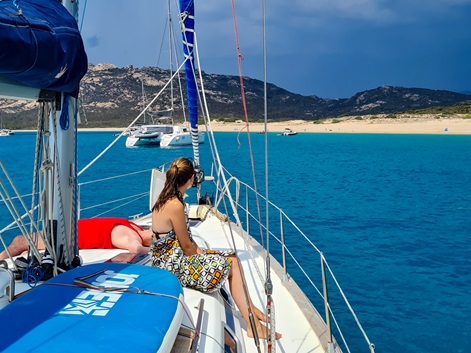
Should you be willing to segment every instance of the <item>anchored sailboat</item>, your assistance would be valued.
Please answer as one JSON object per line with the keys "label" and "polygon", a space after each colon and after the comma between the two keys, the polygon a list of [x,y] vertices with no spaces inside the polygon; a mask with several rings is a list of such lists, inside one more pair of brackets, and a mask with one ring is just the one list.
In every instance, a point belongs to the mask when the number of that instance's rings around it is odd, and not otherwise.
{"label": "anchored sailboat", "polygon": [[[144,124],[134,127],[129,127],[125,144],[126,147],[131,147],[160,145],[161,139],[164,134],[171,133],[174,127],[173,120],[173,98],[171,100],[172,107],[165,110],[154,112],[146,112],[148,105],[144,88],[144,82],[141,78],[142,90],[142,98],[144,110],[142,112]],[[151,123],[146,125],[146,116],[147,114]],[[173,87],[171,87],[171,91],[173,96]]]}
{"label": "anchored sailboat", "polygon": [[[147,114],[152,122],[151,124],[144,124],[129,132],[125,142],[126,147],[131,147],[155,145],[163,147],[168,147],[187,146],[192,145],[193,141],[189,129],[186,125],[187,121],[186,117],[187,113],[180,80],[179,69],[174,74],[174,62],[178,57],[175,48],[175,38],[170,4],[168,1],[168,33],[169,51],[170,75],[169,88],[170,92],[169,109],[153,112],[147,110],[149,106],[146,99],[143,98],[144,108],[142,111],[144,122]],[[178,82],[180,90],[183,117],[185,121],[183,125],[176,125],[173,118],[175,113],[174,102],[174,75],[179,78]],[[191,90],[187,90],[188,108],[190,116],[195,113],[193,105],[196,101],[196,97],[193,97],[196,93],[194,86]],[[205,137],[204,133],[198,133],[198,143],[204,143]],[[144,98],[144,85],[142,88]]]}

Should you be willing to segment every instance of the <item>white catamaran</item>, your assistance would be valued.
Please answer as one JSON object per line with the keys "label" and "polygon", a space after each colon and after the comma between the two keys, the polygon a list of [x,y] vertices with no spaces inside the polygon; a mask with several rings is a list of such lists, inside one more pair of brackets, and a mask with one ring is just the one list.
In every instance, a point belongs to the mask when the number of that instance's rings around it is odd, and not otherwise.
{"label": "white catamaran", "polygon": [[[264,308],[270,333],[267,340],[248,338],[246,325],[231,296],[227,282],[219,291],[209,294],[183,287],[172,273],[150,266],[150,257],[146,254],[134,254],[118,249],[77,249],[77,222],[82,204],[79,179],[100,155],[79,172],[77,165],[77,99],[80,81],[87,69],[87,59],[77,25],[78,1],[5,0],[0,2],[0,42],[19,42],[18,49],[2,57],[0,81],[0,98],[29,99],[39,102],[38,128],[31,204],[22,201],[20,208],[11,200],[24,198],[18,193],[8,170],[0,161],[0,197],[12,216],[12,222],[0,228],[0,241],[2,233],[16,226],[24,234],[31,246],[25,263],[11,257],[0,266],[0,352],[65,352],[70,351],[103,352],[260,352],[350,352],[334,308],[328,300],[332,292],[343,300],[342,313],[350,311],[358,327],[347,326],[343,329],[363,334],[365,342],[363,351],[374,352],[374,347],[361,326],[322,253],[282,210],[237,176],[230,174],[230,166],[223,166],[217,148],[217,137],[211,130],[211,120],[206,101],[195,37],[193,0],[180,0],[179,11],[183,41],[190,127],[197,180],[195,200],[187,201],[193,236],[200,247],[236,251],[245,275],[244,295],[249,293],[256,307]],[[211,152],[211,168],[202,171],[199,152],[198,107],[207,128],[206,134]],[[296,266],[321,299],[317,309],[289,274],[287,266]],[[321,263],[317,274],[308,274],[300,261],[294,257],[285,241],[289,233],[289,243],[304,248],[311,254],[303,259]],[[166,164],[152,169],[148,205],[153,205],[165,181]],[[142,227],[151,226],[151,214],[130,218]],[[36,248],[35,236],[42,236],[46,249],[43,253]],[[266,236],[263,247],[251,234],[252,230]],[[24,44],[25,33],[35,33],[34,43]],[[113,184],[124,191],[130,183],[113,180]],[[30,51],[35,49],[36,67],[31,68]],[[21,60],[30,70],[21,73],[17,66]],[[277,259],[270,254],[271,243],[275,243]],[[274,332],[283,333],[281,340],[275,340]],[[120,139],[119,135],[104,153]],[[21,39],[13,32],[20,32]],[[106,204],[101,198],[97,203]]]}
{"label": "white catamaran", "polygon": [[[187,125],[185,106],[185,102],[180,73],[181,65],[175,73],[173,70],[174,61],[178,62],[179,55],[178,55],[175,44],[176,40],[171,11],[170,0],[168,3],[168,20],[166,24],[168,31],[170,74],[171,79],[169,80],[170,100],[169,99],[170,108],[165,110],[152,113],[149,112],[150,120],[158,122],[148,125],[142,125],[133,130],[132,127],[128,129],[129,132],[125,143],[126,147],[153,146],[169,147],[190,146],[193,144],[192,136]],[[176,125],[173,118],[175,112],[174,101],[174,78],[177,77],[178,89],[180,93],[184,123],[183,125]],[[144,108],[142,115],[145,122],[146,116],[146,111],[149,106],[147,100],[143,98]],[[198,135],[198,143],[202,144],[205,140],[205,134],[201,131]],[[143,97],[145,97],[144,90],[144,83],[141,79],[142,85]],[[159,93],[156,98],[160,96]]]}
{"label": "white catamaran", "polygon": [[[129,127],[127,131],[127,137],[125,143],[125,147],[151,146],[153,145],[160,146],[161,138],[164,134],[172,133],[174,129],[173,118],[173,107],[162,111],[160,111],[151,113],[153,114],[148,114],[145,108],[142,112],[144,122],[146,122],[146,112],[152,124],[143,124],[136,127]],[[142,100],[144,108],[148,105],[144,88],[144,82],[141,78],[142,90]]]}

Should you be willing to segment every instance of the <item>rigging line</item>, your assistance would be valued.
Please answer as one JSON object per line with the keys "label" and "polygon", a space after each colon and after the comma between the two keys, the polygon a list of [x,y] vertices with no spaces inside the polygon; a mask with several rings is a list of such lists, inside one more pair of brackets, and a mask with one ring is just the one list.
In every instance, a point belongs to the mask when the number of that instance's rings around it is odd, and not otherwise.
{"label": "rigging line", "polygon": [[99,179],[95,179],[90,181],[83,182],[78,184],[79,187],[86,185],[100,182],[107,181],[124,177],[135,175],[152,171],[155,168],[151,168],[149,169],[143,170],[135,172],[132,172],[115,176],[107,177]]}
{"label": "rigging line", "polygon": [[[233,216],[235,217],[237,226],[242,230],[242,225],[237,212],[237,208],[234,203],[230,190],[227,186],[228,182],[221,162],[219,154],[216,148],[216,142],[211,127],[211,121],[208,108],[202,76],[201,70],[198,71],[201,88],[201,92],[198,91],[199,100],[203,108],[203,115],[206,127],[208,132],[210,145],[214,163],[215,172],[223,181],[223,185],[226,185],[221,192],[226,194],[230,203],[231,207],[234,212]],[[199,68],[200,66],[197,42],[196,33],[195,35],[195,59]],[[258,352],[260,352],[260,346],[256,329],[253,326],[254,339]],[[233,248],[236,249],[234,237],[232,231],[231,223],[229,222],[229,227],[232,239]],[[222,193],[220,199],[222,201],[227,214],[229,214],[225,200]],[[254,324],[253,315],[249,305],[250,321],[252,327]],[[247,301],[247,288],[243,285],[245,297]]]}
{"label": "rigging line", "polygon": [[[31,206],[31,210],[35,210],[35,201],[37,181],[37,173],[39,169],[39,159],[41,147],[41,133],[43,129],[44,123],[45,110],[47,109],[47,103],[40,103],[38,111],[37,129],[35,149],[34,165],[33,170],[32,191]],[[32,223],[30,231],[32,232]]]}
{"label": "rigging line", "polygon": [[32,193],[26,193],[28,194],[24,194],[16,196],[12,196],[11,200],[12,199],[13,200],[18,200],[22,198],[31,197],[32,197]]}
{"label": "rigging line", "polygon": [[[256,197],[256,201],[259,223],[259,228],[262,246],[264,247],[262,224],[261,223],[260,206],[257,188],[253,155],[248,118],[247,107],[246,103],[242,71],[242,66],[241,62],[243,59],[240,50],[238,36],[236,14],[234,0],[232,0],[232,8],[234,20],[234,29],[236,37],[236,48],[238,55],[238,60],[239,74],[241,89],[241,94],[247,128],[247,132],[250,155],[255,193]],[[266,275],[265,290],[267,297],[266,313],[267,317],[267,322],[274,323],[272,320],[272,307],[273,301],[271,295],[273,290],[273,286],[271,281],[270,274],[269,247],[267,247],[266,264]],[[264,101],[265,123],[265,151],[267,147],[267,120],[267,116],[266,73],[266,62],[265,29],[266,25],[265,20],[265,2],[262,0],[263,24],[263,47],[264,69]],[[270,353],[274,347],[272,343],[272,335],[269,333],[267,324],[267,348]],[[265,171],[267,200],[268,198],[268,186],[267,153],[265,153]],[[266,216],[267,228],[268,226],[269,216],[268,203],[266,205]],[[273,333],[275,329],[273,324],[271,328]],[[267,231],[267,241],[268,239],[268,233]]]}
{"label": "rigging line", "polygon": [[[27,241],[31,250],[33,251],[34,255],[40,259],[40,255],[35,246],[35,239],[32,239],[33,235],[33,226],[37,231],[37,226],[34,221],[33,216],[31,212],[34,212],[34,207],[29,212],[19,193],[9,175],[0,160],[0,166],[8,180],[23,208],[27,212],[21,217],[13,203],[13,200],[6,189],[4,189],[7,198],[11,204],[12,209],[5,199],[4,200],[5,205],[9,210],[11,215],[14,216],[15,221],[5,229],[10,229],[12,224],[16,223],[22,234],[24,234]],[[23,220],[27,215],[31,222],[31,229],[29,233],[27,230],[27,226]],[[4,198],[0,190],[0,197]],[[32,199],[34,200],[34,195]]]}
{"label": "rigging line", "polygon": [[323,254],[321,253],[322,258],[333,279],[343,299],[346,304],[359,328],[364,336],[364,337],[369,345],[371,345],[372,344],[369,339],[358,318],[346,296],[329,265],[326,260]]}
{"label": "rigging line", "polygon": [[[208,106],[206,99],[205,90],[201,70],[199,72],[200,77],[201,91],[201,103],[204,109],[205,114],[204,117],[205,124],[208,134],[208,139],[211,151],[213,162],[214,169],[214,173],[219,176],[218,181],[218,185],[221,179],[221,184],[225,185],[229,184],[225,174],[224,168],[220,159],[219,153],[216,147],[217,146],[213,131],[211,127],[211,121],[209,113]],[[234,202],[230,189],[226,187],[225,193],[227,197],[230,202],[236,222],[236,223],[242,229],[242,224],[239,218],[238,213],[237,207]],[[198,62],[198,66],[200,66],[199,60],[199,56],[196,54],[196,59]],[[231,173],[226,173],[229,175]]]}
{"label": "rigging line", "polygon": [[[36,185],[38,162],[40,146],[39,139],[37,141],[35,156],[35,164],[33,172],[33,184],[32,203],[31,209],[28,210],[13,182],[0,161],[0,166],[3,170],[5,175],[8,179],[18,199],[26,213],[20,216],[12,202],[13,209],[11,211],[8,204],[4,202],[12,215],[15,213],[14,218],[16,220],[9,225],[3,230],[9,230],[15,223],[20,231],[25,237],[29,245],[29,249],[36,257],[38,260],[42,259],[36,247],[36,243],[38,235],[38,226],[34,218],[35,211],[38,207],[38,205],[35,206],[35,197],[36,193],[35,189]],[[45,113],[43,103],[41,103],[38,112],[38,131],[41,131],[43,119]],[[28,233],[27,226],[24,221],[25,216],[30,219],[30,230]],[[45,242],[45,245],[48,250],[52,250],[49,243]],[[7,193],[8,199],[13,200]],[[0,196],[3,196],[0,191]],[[15,269],[16,265],[14,265]]]}
{"label": "rigging line", "polygon": [[[241,275],[242,285],[248,311],[249,321],[252,330],[254,343],[257,349],[258,353],[261,353],[260,346],[260,342],[256,326],[254,317],[253,312],[249,298],[247,283],[246,284],[245,276],[243,271],[242,264],[236,251],[234,256],[237,263],[238,268]],[[228,225],[230,234],[234,249],[237,249],[235,244],[235,240],[232,227],[229,220]],[[226,214],[228,214],[228,210],[227,205],[224,197],[222,200]]]}
{"label": "rigging line", "polygon": [[[208,113],[205,117],[205,121],[206,127],[210,126],[210,120],[206,99],[204,92],[204,87],[203,83],[201,70],[198,71],[200,77],[201,93],[198,90],[198,97],[200,102],[205,109],[203,110]],[[212,150],[214,161],[217,161],[217,165],[214,166],[217,169],[216,173],[222,177],[225,186],[227,183],[220,159],[216,148],[214,151]],[[258,338],[257,331],[255,327],[254,319],[253,314],[251,310],[251,306],[248,304],[249,315],[250,321],[254,335],[254,339],[258,352],[260,352],[260,344]],[[240,220],[237,214],[237,210],[235,206],[229,189],[227,187],[226,191],[232,208],[235,211],[234,214],[238,226],[242,226]],[[193,53],[195,57],[198,67],[200,67],[196,35],[195,33],[194,40],[195,45]],[[232,228],[229,222],[229,227],[232,239],[233,245],[235,249],[235,241]],[[248,300],[246,283],[243,283],[244,292],[246,300]],[[214,139],[214,135],[210,132],[210,142],[212,139],[212,145],[216,146],[216,143]],[[227,215],[228,213],[227,206],[223,198],[223,202]],[[236,253],[236,257],[238,264],[239,268],[241,268],[241,264]],[[195,69],[192,63],[192,69],[195,70]]]}
{"label": "rigging line", "polygon": [[175,74],[171,78],[162,88],[152,100],[130,124],[99,154],[80,171],[77,175],[77,178],[90,167],[99,159],[126,133],[145,113],[154,103],[156,100],[164,91],[177,74],[177,73],[183,66],[187,59],[185,59]]}
{"label": "rigging line", "polygon": [[[39,206],[40,201],[38,199],[38,205],[35,206],[36,202],[36,197],[37,193],[36,188],[39,183],[39,178],[38,171],[39,173],[40,156],[41,152],[44,147],[42,144],[41,135],[44,128],[44,118],[47,114],[47,103],[40,103],[38,111],[37,128],[35,151],[32,185],[32,191],[31,206],[30,211],[27,212],[31,220],[30,226],[30,230],[29,234],[34,235],[33,228],[34,226],[36,229],[36,233],[34,241],[34,245],[36,244],[38,233],[38,228],[37,223],[38,219],[34,220],[34,216],[34,212]],[[52,250],[51,246],[49,242],[44,242],[46,249]],[[38,257],[38,261],[40,261],[42,257]],[[37,216],[39,219],[39,210]],[[33,214],[30,214],[31,211]]]}
{"label": "rigging line", "polygon": [[87,0],[85,0],[84,3],[83,11],[82,12],[81,21],[79,31],[82,32],[83,23],[85,16],[86,8],[87,4]]}
{"label": "rigging line", "polygon": [[[61,251],[58,255],[57,252],[52,254],[54,262],[53,273],[55,277],[58,273],[59,261],[65,261],[70,260],[63,258],[64,252],[58,248],[58,244],[68,244],[66,237],[66,227],[64,214],[65,206],[62,192],[64,187],[62,181],[61,162],[59,154],[58,134],[58,130],[60,123],[57,118],[57,111],[54,107],[49,119],[50,125],[49,127],[52,131],[52,149],[51,151],[54,161],[52,162],[55,167],[52,171],[50,183],[44,186],[52,190],[52,196],[51,200],[57,199],[57,203],[52,202],[50,212],[44,220],[49,226],[46,226],[45,231],[52,242],[55,239],[54,249]],[[55,230],[53,224],[55,211],[59,213],[57,221],[57,226]],[[63,106],[59,118],[62,114],[66,108]],[[63,102],[64,94],[60,94],[61,101]],[[50,143],[50,137],[48,141]]]}
{"label": "rigging line", "polygon": [[110,209],[109,207],[106,211],[92,217],[87,217],[90,218],[96,218],[115,210],[137,201],[149,195],[149,192],[144,192],[144,193],[133,195],[120,199],[114,200],[100,204],[95,205],[83,208],[80,209],[81,213],[83,211],[87,211],[95,208],[105,206],[126,200],[130,200],[128,201],[120,204]]}
{"label": "rigging line", "polygon": [[[18,211],[16,207],[11,200],[11,198],[6,186],[0,178],[0,198],[3,202],[14,219],[16,223],[22,234],[25,234],[25,238],[32,249],[35,250],[33,240],[30,233],[27,232],[26,225],[23,220],[20,216]],[[18,194],[18,192],[15,186],[6,170],[4,169],[2,164],[0,164],[7,179],[13,189],[14,192]],[[26,211],[26,207],[22,200],[20,200],[23,207]],[[35,255],[40,255],[36,250]],[[9,254],[7,247],[5,248]]]}
{"label": "rigging line", "polygon": [[274,304],[272,296],[273,292],[273,286],[271,278],[270,252],[269,207],[268,195],[269,193],[268,166],[268,144],[267,121],[267,113],[268,109],[267,104],[267,63],[266,59],[267,55],[266,48],[266,0],[262,0],[262,29],[263,33],[262,37],[263,45],[263,73],[264,81],[263,79],[264,91],[264,126],[265,132],[264,136],[265,146],[265,191],[266,197],[265,201],[266,209],[266,243],[267,249],[265,261],[266,261],[266,272],[265,293],[267,297],[267,303],[266,307],[267,323],[270,322],[271,326],[271,334],[269,333],[267,324],[267,347],[269,353],[274,352],[276,346],[272,344],[275,333],[275,329]]}
{"label": "rigging line", "polygon": [[[230,176],[225,185],[220,188],[217,186],[220,191],[220,195],[215,204],[214,205],[214,210],[217,211],[219,204],[228,190],[229,190],[229,186],[232,181],[235,181],[236,185],[236,198],[235,202],[239,205],[240,184],[240,180],[239,180],[233,176],[224,168]],[[249,242],[248,238],[244,237],[244,243],[245,249],[251,258],[253,265],[261,283],[263,284],[263,280],[264,278],[254,257],[253,252],[249,249],[253,249]],[[252,219],[257,223],[257,219],[249,213]],[[237,224],[242,233],[243,230],[241,224]],[[248,208],[244,210],[248,213]],[[235,243],[233,247],[235,250]],[[245,184],[247,188],[249,186]],[[229,225],[230,228],[230,222]]]}
{"label": "rigging line", "polygon": [[[236,48],[238,59],[238,66],[242,101],[245,119],[247,131],[247,135],[252,172],[253,181],[256,194],[256,204],[259,220],[261,217],[261,215],[259,199],[257,195],[257,184],[255,174],[255,166],[250,134],[247,106],[245,96],[245,91],[243,79],[242,66],[242,62],[243,58],[240,51],[240,47],[238,35],[238,31],[236,15],[234,0],[232,0],[232,7],[234,27],[235,36],[236,44]],[[262,247],[265,248],[264,244],[263,235],[263,231],[261,225],[259,227],[261,242]],[[240,147],[240,143],[238,139],[239,145]],[[239,137],[240,130],[238,135]]]}
{"label": "rigging line", "polygon": [[160,60],[163,50],[164,42],[164,38],[165,38],[168,26],[169,26],[168,21],[168,16],[164,24],[164,29],[162,32],[162,38],[160,43],[160,47],[158,51],[157,62],[156,60],[156,65],[158,68],[160,64]]}
{"label": "rigging line", "polygon": [[[113,208],[109,209],[108,210],[94,216],[96,219],[96,217],[100,217],[105,214],[107,214],[115,210],[123,207],[131,203],[139,201],[137,200],[139,199],[135,199],[123,204],[121,204]],[[141,198],[145,196],[147,196],[148,195],[143,195]]]}
{"label": "rigging line", "polygon": [[[177,40],[175,36],[175,31],[170,11],[170,3],[168,4],[169,8],[169,42],[172,58],[170,61],[170,66],[171,74],[173,71],[173,62],[178,63],[179,58],[184,56],[180,45],[177,45]],[[183,91],[182,76],[179,70],[177,76],[178,79],[179,97],[181,101],[181,109],[185,124],[187,123],[187,117],[186,119],[187,114],[185,104]],[[172,110],[174,106],[174,101],[172,98]],[[173,86],[171,92],[173,95]],[[177,52],[177,48],[181,49]],[[188,122],[187,126],[189,126],[189,118]]]}
{"label": "rigging line", "polygon": [[[74,116],[74,131],[73,129],[74,137],[74,149],[72,177],[72,200],[71,227],[70,232],[75,235],[72,240],[73,244],[68,248],[70,249],[73,245],[73,256],[76,260],[79,256],[78,237],[78,220],[80,208],[78,178],[77,179],[78,167],[78,125],[80,117],[79,109],[81,104],[79,96],[74,102],[75,107]],[[72,263],[73,259],[69,262]]]}
{"label": "rigging line", "polygon": [[[216,147],[217,146],[213,131],[211,127],[211,120],[209,112],[207,100],[206,99],[205,88],[201,70],[198,71],[200,88],[201,92],[198,89],[198,99],[201,105],[202,109],[203,117],[208,135],[208,139],[212,156],[213,163],[216,175],[218,175],[222,181],[223,185],[227,183],[226,176],[224,172],[220,158],[219,153]],[[232,210],[237,224],[241,227],[241,223],[237,213],[237,209],[232,198],[231,192],[227,188],[227,194],[230,201]],[[195,34],[195,54],[196,66],[201,67],[199,56],[197,41],[197,36]]]}

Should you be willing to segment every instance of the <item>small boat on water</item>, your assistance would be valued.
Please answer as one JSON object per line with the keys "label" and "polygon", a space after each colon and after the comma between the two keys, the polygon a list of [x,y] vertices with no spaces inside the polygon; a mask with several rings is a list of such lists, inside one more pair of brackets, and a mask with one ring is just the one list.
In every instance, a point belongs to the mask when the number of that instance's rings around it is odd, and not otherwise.
{"label": "small boat on water", "polygon": [[0,137],[2,137],[14,135],[14,132],[10,129],[5,128],[3,123],[3,119],[1,119],[0,122]]}
{"label": "small boat on water", "polygon": [[[98,194],[102,190],[106,196],[110,186],[118,189],[122,204],[129,202],[124,192],[134,192],[139,183],[108,178],[80,184],[79,180],[100,157],[95,158],[78,172],[77,168],[76,93],[87,61],[77,24],[78,1],[72,0],[41,2],[24,0],[0,2],[0,24],[5,23],[15,32],[24,27],[28,33],[30,23],[39,23],[43,32],[47,23],[63,18],[65,23],[56,23],[50,31],[69,34],[64,39],[75,38],[73,58],[63,66],[41,67],[37,74],[54,78],[64,68],[79,73],[69,82],[50,83],[56,92],[39,100],[38,141],[44,142],[36,149],[31,202],[12,208],[13,222],[0,227],[0,235],[15,226],[24,234],[30,246],[26,261],[11,257],[0,265],[0,351],[9,353],[62,351],[115,352],[256,353],[262,352],[337,353],[350,350],[336,312],[351,314],[365,341],[365,350],[374,353],[374,349],[323,254],[283,211],[249,183],[242,180],[251,176],[232,174],[219,158],[216,135],[210,129],[206,130],[211,153],[203,158],[208,168],[203,171],[198,140],[198,116],[189,114],[195,173],[194,195],[185,199],[191,233],[201,248],[235,252],[245,278],[243,293],[233,293],[252,299],[255,306],[263,309],[267,328],[266,339],[260,339],[252,323],[253,338],[247,334],[250,329],[238,310],[228,283],[214,293],[206,293],[182,286],[175,276],[164,270],[152,267],[149,254],[134,254],[122,249],[78,249],[77,224],[80,212],[97,204],[110,212],[115,208]],[[194,26],[194,4],[192,0],[181,0],[178,11],[182,31],[189,110],[201,111],[207,127],[211,125],[200,69],[195,64],[200,62]],[[152,226],[151,209],[163,187],[169,162],[152,169],[148,191],[131,195],[142,204],[143,195],[148,196],[148,204],[142,205],[146,212],[129,218],[144,228]],[[24,94],[25,99],[37,99],[41,93],[36,80],[32,80]],[[303,274],[304,292],[289,273],[296,270]],[[304,259],[294,258],[290,246],[306,248]],[[2,86],[0,76],[0,97],[11,97],[11,84]],[[43,237],[46,250],[40,251],[36,246],[35,236]],[[93,189],[90,199],[78,199],[88,185]],[[338,310],[329,299],[333,292],[343,305]],[[14,198],[6,198],[5,203],[13,207],[13,199],[24,199],[15,189]],[[314,261],[320,264],[317,273],[305,273]],[[345,331],[354,332],[350,323],[343,326]],[[24,57],[31,52],[24,48],[19,57]],[[284,334],[281,339],[275,340],[275,331]],[[37,43],[33,41],[30,46],[34,54]],[[103,153],[119,140],[119,135]],[[0,170],[7,174],[1,160]],[[15,39],[23,44],[24,36]],[[14,21],[22,21],[16,29]],[[62,128],[65,120],[69,129]],[[28,83],[24,80],[18,90]],[[31,88],[39,90],[31,95]],[[19,5],[23,16],[18,16]]]}
{"label": "small boat on water", "polygon": [[0,128],[0,137],[2,137],[14,135],[14,132],[9,129],[2,128],[1,130]]}
{"label": "small boat on water", "polygon": [[284,136],[292,136],[297,135],[297,132],[292,130],[293,129],[287,128],[285,128],[284,132],[281,134]]}

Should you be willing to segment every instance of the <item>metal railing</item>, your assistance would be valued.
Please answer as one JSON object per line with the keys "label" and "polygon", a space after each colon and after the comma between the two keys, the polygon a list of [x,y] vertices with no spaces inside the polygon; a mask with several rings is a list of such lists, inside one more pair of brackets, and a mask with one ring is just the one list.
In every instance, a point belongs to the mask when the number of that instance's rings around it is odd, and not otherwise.
{"label": "metal railing", "polygon": [[[279,246],[274,249],[268,249],[273,256],[282,264],[284,281],[290,280],[290,273],[302,274],[302,279],[296,279],[297,283],[307,283],[318,295],[322,301],[325,313],[325,321],[328,332],[327,352],[334,352],[332,326],[333,324],[345,350],[351,352],[347,342],[330,302],[329,298],[335,290],[341,300],[350,314],[364,338],[370,353],[374,353],[376,347],[370,341],[357,316],[344,293],[337,279],[323,254],[313,242],[288,216],[280,207],[270,201],[247,184],[231,176],[228,180],[228,184],[234,184],[218,190],[217,207],[221,202],[222,198],[227,198],[229,193],[234,200],[239,213],[236,219],[245,219],[243,226],[249,235],[251,229],[255,229],[254,225],[267,233],[267,227],[259,219],[258,214],[267,212],[271,215],[270,219],[277,219],[277,221],[270,221],[268,232],[270,239],[274,239]],[[312,248],[318,253],[320,260],[318,278],[319,286],[315,284],[314,276],[307,274],[308,270],[303,264],[303,260],[299,260],[299,250],[301,242],[308,245],[303,253],[310,254]],[[257,204],[269,204],[269,210],[257,210]],[[286,229],[289,225],[291,231],[288,237]],[[260,234],[260,242],[263,246],[263,234]],[[328,278],[330,279],[329,283],[333,283],[332,289],[328,284]],[[291,251],[291,246],[296,247],[296,251]],[[277,223],[275,228],[273,223]],[[312,255],[307,258],[312,259]],[[306,291],[303,285],[303,291]],[[265,219],[262,215],[261,219]]]}
{"label": "metal railing", "polygon": [[[135,212],[136,216],[150,210],[147,210],[142,206],[146,204],[143,200],[149,197],[149,191],[148,184],[152,169],[148,169],[99,179],[90,180],[78,183],[80,199],[79,218],[90,218],[108,216],[116,216],[117,213],[121,212],[128,217],[130,213]],[[109,190],[116,190],[116,183],[122,186],[119,196],[112,199],[109,197]],[[93,188],[93,193],[88,189]],[[95,202],[100,199],[100,203]]]}

